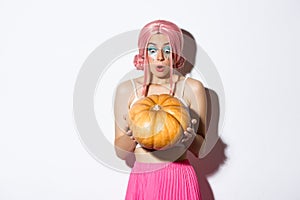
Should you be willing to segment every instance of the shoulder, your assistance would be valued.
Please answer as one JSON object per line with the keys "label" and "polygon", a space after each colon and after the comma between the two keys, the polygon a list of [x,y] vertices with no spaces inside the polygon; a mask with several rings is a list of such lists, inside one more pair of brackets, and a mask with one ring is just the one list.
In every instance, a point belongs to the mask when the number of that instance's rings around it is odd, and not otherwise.
{"label": "shoulder", "polygon": [[117,87],[117,89],[121,91],[126,92],[126,90],[129,90],[127,89],[132,90],[133,88],[133,83],[136,87],[142,85],[143,85],[144,79],[143,75],[142,77],[139,77],[127,80],[120,83],[119,84]]}
{"label": "shoulder", "polygon": [[196,79],[190,78],[191,77],[187,78],[186,82],[188,86],[192,91],[192,92],[197,93],[202,92],[206,89],[205,88],[202,82]]}
{"label": "shoulder", "polygon": [[121,100],[125,102],[129,102],[133,97],[134,91],[133,80],[127,80],[118,84],[118,85],[115,91],[115,97],[113,98]]}
{"label": "shoulder", "polygon": [[125,113],[130,101],[132,92],[132,87],[131,80],[126,80],[126,81],[119,83],[117,87],[116,88],[114,98],[114,103],[115,111],[119,111],[115,114],[119,114],[123,112]]}
{"label": "shoulder", "polygon": [[142,85],[143,77],[139,77],[137,78],[131,79],[123,81],[124,82],[119,83],[116,89],[116,96],[120,96],[125,97],[129,96],[133,93],[134,89],[140,87]]}
{"label": "shoulder", "polygon": [[132,85],[131,80],[127,80],[125,81],[124,81],[118,84],[118,85],[116,89],[116,93],[120,95],[124,94],[128,94],[128,91],[132,89]]}

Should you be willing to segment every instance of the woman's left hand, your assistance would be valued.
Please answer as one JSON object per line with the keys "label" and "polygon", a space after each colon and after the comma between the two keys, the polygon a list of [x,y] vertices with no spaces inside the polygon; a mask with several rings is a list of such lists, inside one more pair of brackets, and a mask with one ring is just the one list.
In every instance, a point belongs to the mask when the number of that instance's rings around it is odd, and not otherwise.
{"label": "woman's left hand", "polygon": [[181,140],[182,143],[185,143],[191,139],[195,139],[194,138],[196,135],[196,133],[194,129],[194,125],[198,122],[197,121],[196,119],[192,119],[191,122],[191,123],[190,127],[186,128],[188,129],[184,131],[184,135],[182,139]]}

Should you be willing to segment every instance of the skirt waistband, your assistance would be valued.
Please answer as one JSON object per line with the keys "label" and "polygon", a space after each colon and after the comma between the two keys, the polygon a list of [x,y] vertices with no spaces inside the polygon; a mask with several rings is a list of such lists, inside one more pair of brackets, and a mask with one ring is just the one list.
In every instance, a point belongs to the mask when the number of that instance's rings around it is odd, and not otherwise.
{"label": "skirt waistband", "polygon": [[140,173],[153,172],[157,170],[163,170],[174,169],[189,166],[191,166],[189,160],[187,159],[182,160],[173,162],[168,162],[150,163],[140,162],[136,161],[133,166],[132,171],[134,173]]}

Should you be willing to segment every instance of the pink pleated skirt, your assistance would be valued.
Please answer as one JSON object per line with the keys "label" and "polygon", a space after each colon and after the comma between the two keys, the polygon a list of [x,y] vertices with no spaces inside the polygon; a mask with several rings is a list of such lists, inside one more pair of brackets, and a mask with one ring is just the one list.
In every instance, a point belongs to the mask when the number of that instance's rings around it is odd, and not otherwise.
{"label": "pink pleated skirt", "polygon": [[201,198],[198,181],[194,168],[190,164],[187,159],[182,161],[167,163],[149,163],[135,162],[135,163],[130,175],[125,200],[201,200]]}

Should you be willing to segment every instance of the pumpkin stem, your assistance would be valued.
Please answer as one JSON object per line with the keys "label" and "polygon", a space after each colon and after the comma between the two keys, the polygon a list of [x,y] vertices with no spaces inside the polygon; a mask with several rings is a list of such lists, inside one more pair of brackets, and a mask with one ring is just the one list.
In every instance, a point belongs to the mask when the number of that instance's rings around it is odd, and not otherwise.
{"label": "pumpkin stem", "polygon": [[161,109],[161,107],[157,104],[151,108],[153,109],[151,110],[157,111]]}

